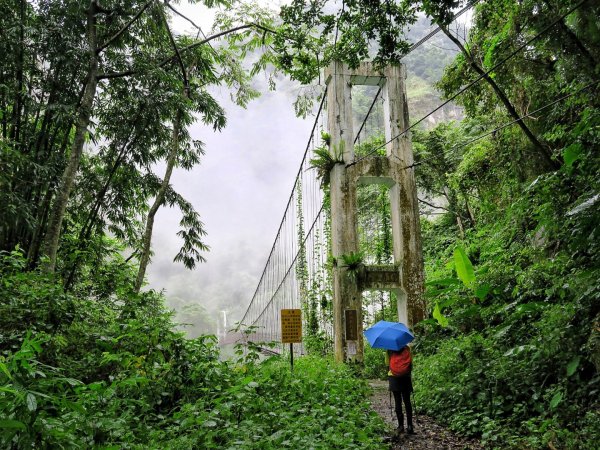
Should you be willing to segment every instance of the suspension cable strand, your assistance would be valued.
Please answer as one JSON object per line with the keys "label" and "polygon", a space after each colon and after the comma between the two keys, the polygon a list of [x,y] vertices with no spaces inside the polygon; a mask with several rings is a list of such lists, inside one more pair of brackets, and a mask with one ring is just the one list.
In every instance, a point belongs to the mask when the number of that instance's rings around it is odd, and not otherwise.
{"label": "suspension cable strand", "polygon": [[382,90],[383,86],[380,85],[378,90],[374,98],[360,127],[354,139],[354,144],[356,144],[357,140],[358,140],[363,129],[364,128],[368,118],[371,113]]}
{"label": "suspension cable strand", "polygon": [[256,297],[268,267],[270,261],[276,246],[277,240],[281,233],[285,217],[290,207],[293,197],[295,187],[298,179],[302,173],[302,167],[307,157],[308,152],[310,148],[311,139],[315,132],[319,120],[319,116],[321,115],[327,92],[327,87],[325,87],[319,107],[314,121],[309,139],[297,174],[294,183],[294,187],[290,195],[284,212],[284,216],[281,221],[277,232],[276,237],[268,257],[257,287],[250,303],[241,321],[243,323]]}
{"label": "suspension cable strand", "polygon": [[[298,250],[295,255],[292,261],[288,267],[281,281],[274,292],[266,306],[263,309],[263,310],[252,323],[253,326],[262,316],[266,310],[269,305],[271,305],[277,294],[286,280],[298,257],[300,253],[300,250]],[[315,226],[320,216],[324,209],[325,204],[323,204],[317,216],[313,222],[306,236],[303,241],[303,245],[305,243]]]}
{"label": "suspension cable strand", "polygon": [[[442,30],[441,26],[437,26],[437,27],[421,39],[412,45],[407,52],[405,56],[413,51],[418,48]],[[479,2],[479,0],[475,0],[470,2],[453,16],[451,22],[455,20],[469,10]]]}
{"label": "suspension cable strand", "polygon": [[455,94],[397,135],[391,138],[383,144],[373,150],[366,155],[347,164],[346,167],[354,165],[366,158],[371,156],[379,150],[383,148],[388,144],[396,139],[400,138],[425,120],[430,116],[454,100],[465,92],[470,89],[480,81],[492,72],[503,65],[517,54],[552,28],[557,24],[584,4],[588,0],[582,0],[567,12],[562,15],[549,24],[542,30],[488,70],[469,83]]}

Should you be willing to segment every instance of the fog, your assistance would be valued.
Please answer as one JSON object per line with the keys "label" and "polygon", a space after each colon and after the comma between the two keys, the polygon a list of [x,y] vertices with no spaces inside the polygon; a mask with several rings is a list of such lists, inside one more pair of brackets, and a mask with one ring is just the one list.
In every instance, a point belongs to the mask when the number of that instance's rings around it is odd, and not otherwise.
{"label": "fog", "polygon": [[[257,84],[263,95],[243,109],[233,104],[226,89],[216,90],[212,93],[227,111],[227,127],[221,132],[214,133],[211,128],[196,124],[190,128],[191,137],[205,142],[205,154],[200,165],[187,172],[180,169],[174,172],[172,180],[173,187],[192,203],[201,216],[207,232],[205,242],[212,249],[205,256],[207,260],[192,271],[172,261],[182,242],[176,235],[181,213],[176,209],[162,208],[157,215],[152,244],[154,255],[147,273],[150,288],[164,291],[170,306],[179,310],[188,303],[201,305],[213,321],[200,330],[190,330],[194,335],[199,331],[216,332],[216,320],[221,309],[228,311],[229,324],[240,319],[248,305],[266,262],[298,170],[314,118],[300,119],[295,116],[292,104],[297,94],[297,85],[281,79],[276,92],[268,91],[265,77],[259,77]],[[197,322],[207,322],[199,317]]]}

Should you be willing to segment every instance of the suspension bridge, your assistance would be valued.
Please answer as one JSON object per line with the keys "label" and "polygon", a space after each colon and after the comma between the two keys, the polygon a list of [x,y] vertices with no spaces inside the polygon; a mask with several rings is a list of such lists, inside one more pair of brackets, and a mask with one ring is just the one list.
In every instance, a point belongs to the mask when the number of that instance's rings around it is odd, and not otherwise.
{"label": "suspension bridge", "polygon": [[[414,323],[424,317],[423,273],[419,226],[419,213],[414,171],[425,161],[414,162],[409,132],[508,61],[532,41],[548,31],[563,18],[559,18],[522,46],[419,119],[409,124],[405,82],[406,74],[402,66],[377,69],[367,62],[354,71],[336,61],[329,67],[310,135],[281,221],[259,282],[240,323],[242,331],[229,333],[222,338],[224,343],[241,342],[274,343],[276,351],[282,351],[280,317],[282,308],[302,310],[304,342],[294,345],[294,352],[302,353],[307,349],[334,353],[338,361],[362,360],[362,327],[378,318],[393,302],[397,304],[396,313],[385,319]],[[391,224],[376,223],[377,219],[359,221],[360,212],[357,208],[358,185],[386,185],[390,209]],[[391,254],[377,260],[361,259],[359,240],[369,226],[391,228]],[[363,117],[353,117],[351,88],[361,85],[371,86],[372,102]],[[597,81],[564,96],[537,110],[460,145],[465,146],[528,117],[595,85]],[[409,52],[415,51],[441,30],[437,27],[412,46]],[[317,164],[325,150],[331,157],[331,166],[323,168]],[[456,14],[454,20],[471,8],[472,3]],[[375,296],[363,293],[375,290]]]}
{"label": "suspension bridge", "polygon": [[[371,321],[400,296],[398,317],[387,318],[408,321],[407,295],[415,297],[411,303],[419,303],[411,315],[422,316],[422,271],[418,238],[418,216],[410,139],[406,131],[409,125],[404,82],[406,75],[402,68],[391,68],[381,71],[368,64],[352,72],[343,64],[333,63],[328,71],[311,131],[282,219],[256,289],[240,322],[242,331],[230,331],[222,337],[221,343],[251,342],[281,343],[280,313],[281,309],[302,309],[304,344],[295,344],[295,351],[302,353],[308,345],[325,352],[335,351],[339,360],[354,355],[362,356],[363,291],[375,287],[383,288],[366,301],[367,320]],[[354,279],[347,283],[348,271],[341,263],[341,258],[359,254],[359,232],[357,228],[356,183],[388,185],[393,218],[394,252],[382,261],[380,257],[377,265],[363,266],[361,280]],[[368,110],[360,117],[353,116],[351,86],[369,86],[364,92],[372,97]],[[402,285],[402,260],[411,252],[410,265],[403,271],[419,278],[409,293]],[[370,142],[378,135],[385,136],[385,145],[355,156],[354,147]],[[409,223],[401,224],[400,195],[403,188],[411,191],[410,201],[403,206],[410,208]],[[338,164],[318,170],[313,163],[321,158],[326,150]],[[442,29],[436,27],[410,47],[409,53],[415,51]],[[347,195],[347,171],[360,172],[352,181],[351,196]],[[404,251],[401,239],[405,239],[413,250]],[[470,4],[455,15],[455,20],[470,9]],[[395,167],[395,175],[390,176],[389,166]],[[384,174],[381,165],[388,167]],[[387,146],[387,156],[382,152]]]}

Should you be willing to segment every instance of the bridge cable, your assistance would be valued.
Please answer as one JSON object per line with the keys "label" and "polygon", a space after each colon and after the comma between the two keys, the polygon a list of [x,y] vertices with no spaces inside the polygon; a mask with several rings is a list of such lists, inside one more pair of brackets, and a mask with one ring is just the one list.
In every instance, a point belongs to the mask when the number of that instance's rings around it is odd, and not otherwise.
{"label": "bridge cable", "polygon": [[[410,46],[406,53],[402,56],[401,60],[408,55],[421,46],[430,39],[443,29],[439,26],[438,26],[430,32],[425,36],[415,43]],[[383,86],[381,84],[368,111],[358,131],[354,140],[355,145],[369,117],[378,97],[380,94]],[[452,22],[469,10],[479,2],[479,0],[475,0],[470,2],[463,8],[452,16]]]}

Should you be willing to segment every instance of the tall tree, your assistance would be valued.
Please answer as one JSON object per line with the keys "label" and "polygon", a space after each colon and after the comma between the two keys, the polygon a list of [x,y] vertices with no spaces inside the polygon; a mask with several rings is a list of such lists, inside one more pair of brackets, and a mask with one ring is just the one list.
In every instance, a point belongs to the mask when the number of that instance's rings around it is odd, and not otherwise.
{"label": "tall tree", "polygon": [[[103,264],[104,250],[112,245],[105,239],[107,230],[133,251],[132,257],[140,257],[146,212],[155,211],[146,205],[150,199],[179,208],[182,214],[180,236],[184,243],[174,259],[191,268],[202,258],[204,230],[198,214],[190,203],[174,191],[167,176],[161,179],[152,173],[152,168],[162,160],[167,161],[168,172],[177,167],[188,169],[198,163],[203,150],[202,143],[190,138],[187,128],[197,117],[219,129],[225,124],[224,112],[206,90],[209,85],[226,84],[237,102],[243,106],[258,93],[251,88],[251,76],[265,66],[268,56],[261,57],[255,67],[243,67],[243,58],[247,52],[266,44],[265,27],[249,22],[268,18],[268,13],[261,9],[241,17],[220,20],[218,29],[207,38],[200,28],[196,37],[172,36],[169,29],[169,14],[181,15],[173,4],[158,1],[98,2],[7,1],[0,1],[0,27],[5,38],[0,43],[0,167],[0,250],[11,250],[17,245],[26,250],[31,267],[37,265],[42,255],[46,255],[45,269],[62,273],[66,287],[70,288],[85,265]],[[192,68],[188,95],[182,99],[181,62]],[[234,34],[236,39],[215,47],[210,42]],[[223,6],[230,2],[208,0],[197,2],[209,7]],[[178,138],[177,152],[171,152],[174,135]]]}
{"label": "tall tree", "polygon": [[[99,5],[96,0],[91,0],[86,11],[86,40],[88,67],[85,77],[83,95],[78,108],[73,141],[67,164],[63,172],[49,218],[49,222],[45,239],[45,254],[49,257],[45,268],[52,273],[55,269],[57,254],[63,219],[79,165],[91,116],[101,69],[101,54],[117,43],[140,18],[146,9],[153,4],[154,0],[147,2],[140,6],[138,11],[115,32],[111,33],[115,28],[109,26],[114,12]],[[99,17],[106,17],[106,23],[99,23]],[[109,30],[103,34],[99,36],[99,30]]]}

